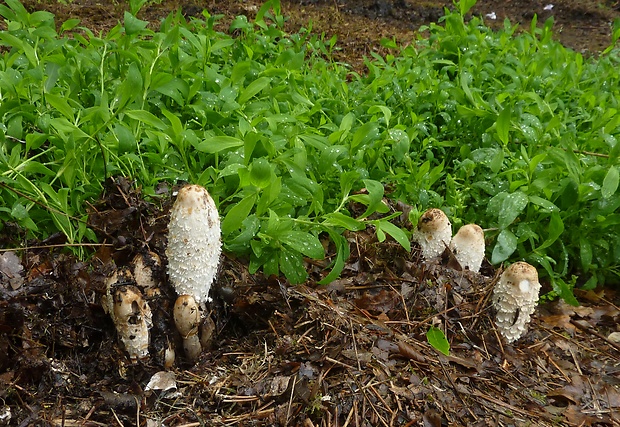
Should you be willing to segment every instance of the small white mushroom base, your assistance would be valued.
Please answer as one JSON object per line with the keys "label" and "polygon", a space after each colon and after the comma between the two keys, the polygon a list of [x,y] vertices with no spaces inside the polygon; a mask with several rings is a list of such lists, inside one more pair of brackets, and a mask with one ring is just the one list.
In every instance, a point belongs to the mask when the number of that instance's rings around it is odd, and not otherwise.
{"label": "small white mushroom base", "polygon": [[152,313],[147,303],[143,298],[141,292],[135,286],[127,285],[122,285],[111,291],[112,299],[112,303],[109,309],[120,339],[123,343],[127,352],[132,360],[143,359],[149,355],[149,331],[152,325]]}
{"label": "small white mushroom base", "polygon": [[526,333],[528,324],[537,304],[540,286],[536,269],[532,266],[524,262],[517,262],[507,268],[494,288],[492,300],[497,313],[496,318],[496,324],[501,334],[510,343],[516,341]]}

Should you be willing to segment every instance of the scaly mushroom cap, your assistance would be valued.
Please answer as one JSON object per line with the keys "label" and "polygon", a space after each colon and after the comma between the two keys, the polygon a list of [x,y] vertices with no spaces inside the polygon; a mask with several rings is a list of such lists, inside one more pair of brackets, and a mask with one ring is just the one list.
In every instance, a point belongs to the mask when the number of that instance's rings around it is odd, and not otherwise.
{"label": "scaly mushroom cap", "polygon": [[445,249],[450,243],[452,236],[452,227],[450,221],[443,211],[437,208],[433,208],[426,211],[420,218],[418,222],[417,229],[414,233],[414,239],[421,245],[423,258],[428,261],[441,255]]}
{"label": "scaly mushroom cap", "polygon": [[461,227],[450,243],[450,248],[455,256],[460,265],[464,269],[469,269],[470,271],[479,272],[480,268],[485,252],[485,248],[484,233],[481,227],[475,224],[468,224]]}
{"label": "scaly mushroom cap", "polygon": [[168,227],[168,245],[166,252],[168,259],[168,273],[172,284],[179,295],[192,295],[198,304],[206,302],[208,298],[210,287],[217,273],[221,251],[221,235],[219,214],[213,201],[206,189],[197,185],[189,185],[182,188],[179,192],[170,214],[170,221]]}
{"label": "scaly mushroom cap", "polygon": [[147,297],[151,297],[159,294],[159,276],[157,273],[162,271],[160,258],[155,252],[147,251],[149,252],[137,254],[133,259],[131,264],[136,285],[146,293]]}
{"label": "scaly mushroom cap", "polygon": [[540,287],[537,270],[529,264],[524,262],[518,262],[511,265],[504,271],[494,289],[493,294],[493,304],[497,311],[496,324],[500,332],[510,343],[522,337],[527,330],[527,325],[530,320],[530,315],[534,312],[538,299]]}

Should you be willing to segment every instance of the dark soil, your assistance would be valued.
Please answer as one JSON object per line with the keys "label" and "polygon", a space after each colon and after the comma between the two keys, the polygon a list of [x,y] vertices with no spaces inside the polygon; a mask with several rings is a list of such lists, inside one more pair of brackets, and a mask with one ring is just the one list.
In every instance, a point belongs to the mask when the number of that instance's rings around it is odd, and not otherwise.
{"label": "dark soil", "polygon": [[[284,279],[248,273],[247,261],[224,255],[220,275],[212,291],[213,346],[194,364],[184,360],[179,334],[173,329],[171,315],[175,297],[162,268],[155,268],[156,287],[145,294],[154,315],[149,358],[131,361],[117,336],[114,324],[102,308],[106,278],[149,249],[165,260],[167,214],[173,190],[162,186],[160,200],[146,202],[131,182],[121,178],[107,182],[105,194],[91,209],[90,222],[103,243],[87,263],[66,254],[61,236],[27,244],[31,248],[15,251],[24,272],[0,268],[0,426],[199,426],[203,425],[400,426],[620,426],[620,346],[610,335],[620,332],[620,294],[610,289],[577,294],[583,305],[574,308],[558,301],[539,305],[527,334],[514,344],[507,344],[496,331],[488,297],[499,274],[487,264],[480,275],[421,262],[417,247],[409,254],[392,241],[377,243],[373,230],[348,235],[352,254],[340,279],[328,286],[318,285],[333,252],[324,261],[306,264],[311,278],[305,285],[292,287]],[[420,25],[438,20],[449,1],[318,1],[282,2],[291,32],[313,21],[313,31],[339,35],[339,58],[362,70],[363,57],[380,50],[379,40],[386,36],[407,43]],[[498,26],[504,18],[527,25],[535,12],[541,21],[553,13],[557,36],[568,46],[594,55],[610,43],[610,23],[620,15],[618,2],[555,2],[552,11],[544,11],[544,1],[485,1],[473,9],[476,14],[496,13]],[[105,31],[119,22],[125,4],[77,0],[67,4],[26,2],[28,9],[48,9],[57,14],[59,22],[75,16],[94,31]],[[250,0],[179,4],[187,15],[198,15],[203,7],[226,16],[222,30],[234,15],[255,13],[260,3]],[[432,325],[442,330],[450,343],[449,357],[429,346],[426,335]],[[144,8],[140,18],[158,21],[180,3],[166,2]],[[166,348],[177,348],[175,365],[167,368],[164,356]]]}

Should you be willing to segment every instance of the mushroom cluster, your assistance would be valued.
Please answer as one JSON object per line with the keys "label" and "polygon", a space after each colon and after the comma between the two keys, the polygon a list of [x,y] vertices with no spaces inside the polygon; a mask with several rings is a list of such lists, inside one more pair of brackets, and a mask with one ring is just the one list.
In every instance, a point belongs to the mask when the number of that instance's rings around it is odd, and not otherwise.
{"label": "mushroom cluster", "polygon": [[[203,314],[208,300],[210,288],[217,274],[221,252],[220,218],[215,204],[206,189],[197,185],[188,185],[179,190],[176,200],[171,210],[168,227],[167,270],[170,282],[178,296],[173,309],[174,323],[183,341],[183,347],[188,360],[195,361],[201,353],[203,348],[209,345],[209,338],[213,328],[213,321]],[[131,264],[131,268],[124,267],[114,271],[106,281],[106,294],[103,299],[103,308],[113,319],[119,337],[132,361],[146,358],[149,354],[150,330],[153,325],[153,317],[148,301],[155,302],[161,295],[159,276],[162,266],[159,256],[151,252],[136,255]],[[173,365],[175,352],[168,340],[168,348],[164,349],[163,360],[166,367]]]}
{"label": "mushroom cluster", "polygon": [[496,324],[501,334],[510,343],[522,337],[527,330],[527,325],[536,306],[541,286],[539,282],[537,270],[531,265],[525,262],[516,262],[508,267],[501,276],[493,291],[492,301],[497,313]]}
{"label": "mushroom cluster", "polygon": [[203,318],[202,313],[209,298],[210,288],[217,274],[221,252],[221,231],[219,214],[214,202],[206,189],[197,185],[188,185],[179,190],[176,200],[171,211],[168,229],[168,245],[166,251],[168,262],[168,275],[171,283],[179,296],[174,307],[174,318],[175,324],[184,341],[184,349],[188,359],[194,361],[200,355],[202,348],[198,334]]}
{"label": "mushroom cluster", "polygon": [[437,258],[448,248],[452,251],[461,268],[479,272],[485,251],[484,231],[477,224],[469,224],[460,228],[456,235],[452,237],[452,224],[444,212],[436,208],[431,208],[423,213],[418,222],[416,229],[413,234],[413,238],[420,244],[423,258],[427,261],[431,261]]}

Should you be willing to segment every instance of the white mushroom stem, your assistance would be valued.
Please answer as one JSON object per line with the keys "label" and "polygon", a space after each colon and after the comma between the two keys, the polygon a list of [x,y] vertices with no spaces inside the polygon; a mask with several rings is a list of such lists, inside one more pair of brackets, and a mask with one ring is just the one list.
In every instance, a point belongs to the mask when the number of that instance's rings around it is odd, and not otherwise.
{"label": "white mushroom stem", "polygon": [[168,244],[166,252],[168,260],[168,274],[172,284],[179,295],[192,295],[198,304],[203,304],[208,300],[210,288],[217,274],[221,249],[221,235],[219,214],[213,201],[206,189],[197,185],[189,185],[180,189],[170,214],[170,220],[168,228]]}
{"label": "white mushroom stem", "polygon": [[496,324],[500,332],[506,339],[510,343],[520,338],[526,333],[528,324],[537,304],[540,287],[537,270],[529,264],[524,262],[518,262],[511,265],[504,271],[494,289],[492,298],[494,306],[497,311]]}
{"label": "white mushroom stem", "polygon": [[182,337],[184,350],[187,357],[192,362],[197,360],[202,350],[198,332],[201,321],[201,314],[198,305],[192,295],[181,295],[176,300],[174,308],[174,319],[176,327]]}
{"label": "white mushroom stem", "polygon": [[441,255],[446,248],[450,243],[452,236],[452,227],[450,222],[444,212],[437,208],[433,208],[426,211],[420,218],[413,237],[420,245],[422,249],[422,255],[425,260],[431,260]]}
{"label": "white mushroom stem", "polygon": [[475,272],[479,272],[485,252],[485,248],[484,233],[481,227],[475,224],[467,224],[460,228],[456,235],[451,239],[450,248],[460,265],[462,269],[467,269]]}

